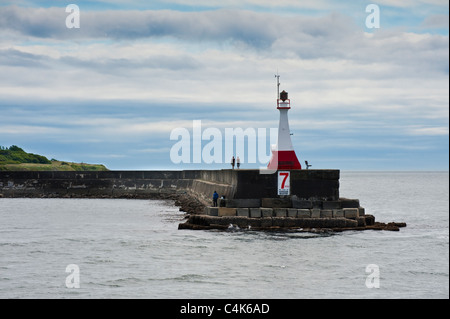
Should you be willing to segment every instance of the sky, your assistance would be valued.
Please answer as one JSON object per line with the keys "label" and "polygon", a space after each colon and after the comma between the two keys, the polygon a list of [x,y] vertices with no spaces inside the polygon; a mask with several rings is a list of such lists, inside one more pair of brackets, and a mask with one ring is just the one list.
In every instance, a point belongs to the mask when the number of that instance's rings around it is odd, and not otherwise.
{"label": "sky", "polygon": [[[238,142],[226,136],[226,129],[266,132],[278,127],[279,112],[276,108],[277,86],[275,74],[280,74],[280,90],[288,91],[291,104],[289,119],[292,143],[301,164],[306,160],[316,169],[369,170],[449,170],[449,2],[441,0],[381,0],[377,1],[285,0],[276,1],[260,0],[156,0],[48,1],[0,0],[0,146],[17,145],[30,152],[65,161],[103,164],[112,170],[212,169],[231,168],[224,146]],[[243,168],[258,168],[267,165],[260,156],[255,163],[245,151],[240,155]],[[79,28],[68,28],[75,20],[75,12],[65,9],[70,3],[79,7]],[[379,9],[379,28],[371,27],[375,13],[365,8],[374,3]],[[269,151],[271,141],[258,138],[257,147]],[[183,162],[178,162],[175,155],[190,152]],[[203,139],[195,139],[199,129]],[[212,145],[215,161],[210,161]],[[188,135],[173,135],[181,130]],[[178,149],[181,142],[188,147]]]}

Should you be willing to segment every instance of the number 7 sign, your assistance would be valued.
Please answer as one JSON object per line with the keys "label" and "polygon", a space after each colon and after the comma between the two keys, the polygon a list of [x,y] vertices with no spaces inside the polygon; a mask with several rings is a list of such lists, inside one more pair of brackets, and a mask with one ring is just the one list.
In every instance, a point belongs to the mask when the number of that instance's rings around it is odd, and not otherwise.
{"label": "number 7 sign", "polygon": [[278,195],[290,195],[290,171],[279,171],[278,174]]}

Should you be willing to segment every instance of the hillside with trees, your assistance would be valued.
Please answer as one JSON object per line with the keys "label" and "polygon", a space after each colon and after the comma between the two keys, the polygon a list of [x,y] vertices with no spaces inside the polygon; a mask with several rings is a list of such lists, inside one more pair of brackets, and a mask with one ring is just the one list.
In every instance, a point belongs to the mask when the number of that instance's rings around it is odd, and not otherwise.
{"label": "hillside with trees", "polygon": [[0,146],[0,170],[17,171],[103,171],[108,170],[104,165],[98,164],[75,163],[60,161],[53,159],[49,160],[46,156],[30,153],[28,153],[21,148],[15,145],[8,147]]}

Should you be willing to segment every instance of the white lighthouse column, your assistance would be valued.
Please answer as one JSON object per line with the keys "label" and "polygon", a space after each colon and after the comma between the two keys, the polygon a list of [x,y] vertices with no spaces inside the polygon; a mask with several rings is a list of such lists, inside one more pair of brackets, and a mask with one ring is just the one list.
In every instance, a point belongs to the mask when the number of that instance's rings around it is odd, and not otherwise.
{"label": "white lighthouse column", "polygon": [[278,151],[283,150],[287,151],[289,150],[293,150],[292,142],[291,141],[289,125],[288,118],[288,110],[287,108],[285,109],[279,109],[280,113],[279,123],[277,148],[276,148]]}

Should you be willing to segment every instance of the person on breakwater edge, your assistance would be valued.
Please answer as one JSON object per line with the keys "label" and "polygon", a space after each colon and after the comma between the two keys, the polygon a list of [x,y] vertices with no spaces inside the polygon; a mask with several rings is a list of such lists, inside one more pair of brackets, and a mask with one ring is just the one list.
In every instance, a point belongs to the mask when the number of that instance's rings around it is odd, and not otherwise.
{"label": "person on breakwater edge", "polygon": [[219,196],[217,192],[215,191],[214,190],[213,197],[213,206],[216,207],[217,207],[217,201]]}

